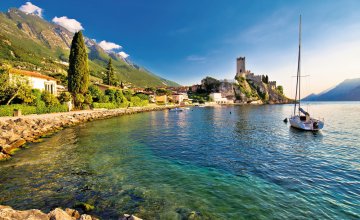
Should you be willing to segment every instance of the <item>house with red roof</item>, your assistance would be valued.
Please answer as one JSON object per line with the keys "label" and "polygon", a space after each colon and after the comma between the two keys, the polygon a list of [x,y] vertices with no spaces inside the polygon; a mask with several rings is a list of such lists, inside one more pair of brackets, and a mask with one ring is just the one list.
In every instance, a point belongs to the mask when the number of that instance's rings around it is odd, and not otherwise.
{"label": "house with red roof", "polygon": [[9,72],[10,79],[18,78],[19,79],[25,79],[33,89],[38,89],[42,91],[47,91],[54,95],[57,95],[57,82],[58,80],[52,77],[36,72],[17,69],[10,69]]}

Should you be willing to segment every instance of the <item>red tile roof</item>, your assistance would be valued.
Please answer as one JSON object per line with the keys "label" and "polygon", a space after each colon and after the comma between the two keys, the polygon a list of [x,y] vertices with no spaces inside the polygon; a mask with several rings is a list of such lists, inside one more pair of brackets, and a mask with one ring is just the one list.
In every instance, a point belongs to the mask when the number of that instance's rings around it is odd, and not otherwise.
{"label": "red tile roof", "polygon": [[41,73],[29,71],[17,69],[10,69],[10,73],[13,74],[21,75],[25,76],[29,76],[32,77],[45,79],[49,80],[58,81],[58,80],[52,77],[45,75],[41,74]]}

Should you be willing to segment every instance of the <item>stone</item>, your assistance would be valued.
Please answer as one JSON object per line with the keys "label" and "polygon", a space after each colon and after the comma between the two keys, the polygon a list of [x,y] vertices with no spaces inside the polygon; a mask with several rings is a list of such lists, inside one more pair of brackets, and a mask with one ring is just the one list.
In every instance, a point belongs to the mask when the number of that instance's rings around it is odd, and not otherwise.
{"label": "stone", "polygon": [[80,217],[80,214],[77,210],[68,208],[67,209],[66,207],[65,212],[72,217],[76,218],[77,219],[81,218]]}
{"label": "stone", "polygon": [[124,214],[123,216],[118,219],[121,220],[142,220],[142,219],[135,216],[134,215]]}
{"label": "stone", "polygon": [[4,206],[0,205],[0,220],[47,220],[49,219],[48,215],[44,213],[39,210],[34,209],[30,210],[21,211],[15,210],[8,206]]}
{"label": "stone", "polygon": [[90,216],[92,215],[88,215],[85,214],[81,215],[81,216],[79,220],[93,220],[94,218]]}
{"label": "stone", "polygon": [[0,161],[3,160],[9,159],[10,157],[10,155],[2,153],[1,151],[0,153]]}
{"label": "stone", "polygon": [[7,145],[3,146],[3,147],[2,151],[6,154],[12,155],[15,150],[19,148],[27,142],[25,140],[21,138],[22,139],[19,139],[10,144],[11,145],[5,146]]}
{"label": "stone", "polygon": [[48,214],[48,218],[51,220],[76,220],[76,218],[72,217],[71,216],[67,214],[68,213],[59,208],[57,208],[55,209]]}

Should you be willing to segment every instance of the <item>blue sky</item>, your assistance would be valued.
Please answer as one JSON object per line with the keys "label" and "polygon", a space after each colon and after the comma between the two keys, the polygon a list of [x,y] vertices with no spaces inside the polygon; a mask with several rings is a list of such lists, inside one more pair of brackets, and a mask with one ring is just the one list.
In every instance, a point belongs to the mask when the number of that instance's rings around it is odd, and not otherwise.
{"label": "blue sky", "polygon": [[[311,75],[305,84],[304,95],[326,89],[348,78],[360,78],[360,0],[333,1],[329,0],[305,1],[294,1],[260,0],[256,1],[226,0],[153,0],[104,0],[100,1],[90,0],[83,1],[65,0],[34,0],[30,2],[42,9],[42,17],[50,21],[55,17],[66,16],[79,22],[84,29],[84,34],[100,42],[104,40],[122,46],[117,51],[123,51],[130,55],[130,59],[159,75],[185,85],[197,83],[207,75],[222,79],[235,77],[235,59],[239,56],[246,56],[247,68],[258,74],[268,74],[271,80],[277,80],[279,84],[283,84],[288,95],[292,95],[294,82],[291,76],[296,73],[298,30],[298,16],[302,13],[303,21],[303,73]],[[24,5],[26,1],[14,0],[0,0],[0,10],[5,11],[9,8]]]}

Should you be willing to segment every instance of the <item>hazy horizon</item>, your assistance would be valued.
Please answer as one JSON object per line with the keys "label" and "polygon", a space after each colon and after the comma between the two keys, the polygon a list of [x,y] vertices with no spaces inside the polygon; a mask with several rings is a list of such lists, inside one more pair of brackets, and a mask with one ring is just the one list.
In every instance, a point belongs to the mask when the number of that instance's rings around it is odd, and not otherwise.
{"label": "hazy horizon", "polygon": [[270,80],[276,80],[279,85],[283,85],[286,95],[291,98],[293,94],[297,66],[298,34],[298,25],[299,15],[302,15],[303,40],[302,59],[302,74],[311,76],[303,79],[303,97],[311,93],[319,93],[347,79],[360,78],[360,65],[358,61],[360,50],[360,1],[270,1],[239,1],[231,0],[223,2],[213,1],[155,1],[150,4],[143,0],[117,2],[106,0],[100,3],[96,1],[76,2],[65,0],[60,2],[35,0],[30,2],[18,0],[0,2],[1,12],[14,7],[30,13],[34,13],[43,18],[63,26],[71,31],[83,30],[86,37],[95,39],[104,49],[116,52],[160,76],[185,85],[198,84],[203,77],[210,76],[220,79],[233,79],[236,72],[236,57],[245,56],[247,69],[259,75],[269,75]]}

